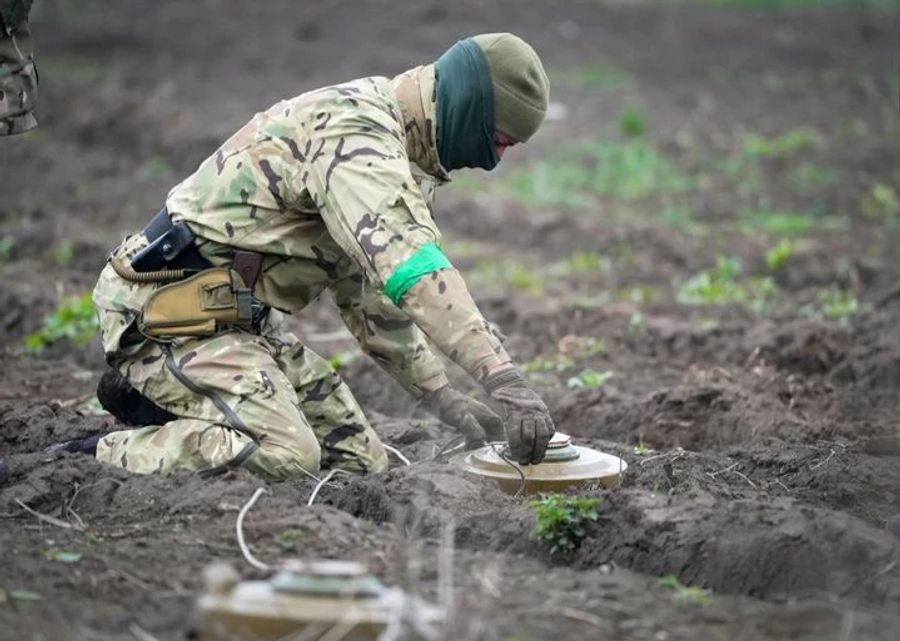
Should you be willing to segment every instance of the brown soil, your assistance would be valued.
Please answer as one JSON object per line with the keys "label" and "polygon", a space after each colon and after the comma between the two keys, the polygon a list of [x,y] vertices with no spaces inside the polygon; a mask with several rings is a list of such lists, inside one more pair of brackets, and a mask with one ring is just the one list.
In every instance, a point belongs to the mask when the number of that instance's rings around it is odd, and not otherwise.
{"label": "brown soil", "polygon": [[[0,265],[0,452],[10,471],[0,483],[0,590],[30,590],[40,601],[0,600],[0,639],[134,639],[142,630],[161,640],[186,638],[203,565],[219,558],[259,576],[243,562],[233,534],[237,511],[263,482],[240,470],[207,480],[191,475],[137,477],[73,454],[52,460],[39,452],[52,442],[116,428],[114,419],[80,412],[105,367],[98,346],[55,345],[39,357],[22,357],[19,346],[61,296],[89,290],[109,250],[157,209],[167,190],[253,113],[280,98],[318,85],[372,73],[389,74],[434,57],[456,37],[475,32],[509,29],[530,39],[553,69],[613,61],[629,76],[626,83],[608,87],[558,81],[553,98],[568,106],[568,118],[550,123],[528,149],[511,151],[498,176],[582,136],[615,136],[619,106],[638,100],[648,113],[648,139],[685,173],[713,176],[685,198],[705,237],[640,216],[666,204],[652,197],[627,206],[606,197],[588,211],[526,205],[496,192],[450,191],[438,206],[448,250],[478,243],[453,261],[467,274],[486,256],[508,256],[536,269],[580,250],[614,257],[613,269],[555,277],[538,297],[500,283],[471,279],[484,312],[504,328],[511,353],[521,362],[572,356],[585,338],[603,339],[607,348],[564,370],[534,376],[561,431],[626,459],[630,466],[620,489],[577,491],[602,500],[581,548],[565,556],[529,536],[535,519],[527,504],[430,457],[451,435],[419,411],[373,363],[357,358],[344,373],[382,435],[417,463],[368,478],[336,478],[308,508],[312,479],[270,485],[246,522],[247,539],[268,564],[293,556],[363,559],[385,581],[437,599],[437,560],[448,522],[454,533],[454,608],[445,639],[896,639],[900,626],[900,539],[885,526],[900,510],[900,301],[897,222],[864,216],[859,204],[874,183],[900,186],[895,77],[883,62],[896,59],[896,14],[861,9],[752,12],[652,3],[465,2],[412,4],[401,11],[387,2],[296,3],[156,3],[141,12],[103,2],[38,3],[33,22],[42,74],[39,131],[0,143],[0,237],[13,240]],[[805,235],[789,265],[774,272],[780,302],[761,316],[737,305],[692,307],[676,303],[672,291],[721,253],[739,257],[751,274],[766,274],[761,256],[778,238],[735,231],[734,219],[745,209],[824,211],[848,219],[844,231],[815,227]],[[713,171],[751,133],[773,135],[803,126],[819,130],[826,143],[795,158],[766,158],[759,163],[759,192],[751,196]],[[329,336],[341,323],[325,300],[296,319],[296,330],[324,354],[350,349],[353,342]],[[818,289],[834,285],[850,290],[869,309],[844,320],[808,317]],[[812,190],[781,178],[801,160],[835,169],[835,180]],[[667,573],[712,592],[706,605],[681,602],[657,580]],[[569,389],[567,379],[588,366],[616,374],[600,389]],[[623,295],[595,305],[584,299],[631,288],[659,292],[641,301]],[[64,267],[54,262],[52,247],[71,240],[74,258]],[[38,520],[18,503],[77,526],[67,530]],[[50,559],[50,548],[81,552],[75,564]]]}

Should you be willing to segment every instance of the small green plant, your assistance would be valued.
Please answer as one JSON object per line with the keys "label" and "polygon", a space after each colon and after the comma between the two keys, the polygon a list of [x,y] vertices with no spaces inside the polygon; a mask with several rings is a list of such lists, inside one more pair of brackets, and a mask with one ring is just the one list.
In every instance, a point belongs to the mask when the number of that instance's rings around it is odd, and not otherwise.
{"label": "small green plant", "polygon": [[592,369],[585,369],[578,374],[568,379],[567,383],[567,387],[571,389],[595,389],[600,387],[607,383],[615,374],[611,371],[599,371]]}
{"label": "small green plant", "polygon": [[66,563],[75,563],[81,560],[83,556],[83,553],[76,551],[69,551],[54,547],[50,547],[45,553],[46,559]]}
{"label": "small green plant", "polygon": [[75,249],[73,241],[70,239],[63,239],[53,247],[52,254],[55,263],[61,267],[66,267],[71,263],[75,255]]}
{"label": "small green plant", "polygon": [[561,356],[557,358],[551,358],[539,357],[531,360],[521,365],[522,372],[527,374],[549,372],[562,372],[573,365],[573,361],[567,357]]}
{"label": "small green plant", "polygon": [[7,602],[11,602],[14,604],[27,602],[38,601],[42,599],[41,595],[33,591],[22,589],[10,589],[0,588],[0,604]]}
{"label": "small green plant", "polygon": [[810,214],[796,212],[774,211],[756,211],[743,214],[741,218],[740,225],[744,232],[753,232],[758,231],[781,236],[802,235],[806,233],[813,227],[814,219]]}
{"label": "small green plant", "polygon": [[646,445],[642,439],[633,447],[634,453],[639,456],[645,456],[651,449]]}
{"label": "small green plant", "polygon": [[149,179],[158,179],[163,178],[172,174],[174,170],[165,158],[161,156],[153,156],[144,162],[139,169],[139,172],[142,177]]}
{"label": "small green plant", "polygon": [[516,265],[511,268],[506,277],[510,286],[519,291],[534,296],[539,296],[544,293],[543,282],[540,276],[537,272],[522,265]]}
{"label": "small green plant", "polygon": [[621,110],[618,116],[618,123],[621,133],[630,138],[635,138],[643,135],[646,129],[646,125],[647,119],[645,114],[638,106],[628,106]]}
{"label": "small green plant", "polygon": [[664,223],[673,228],[684,232],[691,235],[701,237],[709,234],[708,226],[694,220],[689,209],[682,207],[668,207],[662,213],[661,218]]}
{"label": "small green plant", "polygon": [[514,289],[533,296],[541,296],[544,291],[544,279],[539,271],[531,268],[524,264],[510,259],[502,260],[488,260],[480,262],[472,271],[473,278],[479,281],[493,284],[499,282],[505,283]]}
{"label": "small green plant", "polygon": [[636,335],[645,324],[645,319],[643,315],[640,311],[634,311],[629,318],[627,331],[630,336]]}
{"label": "small green plant", "polygon": [[304,529],[293,528],[283,531],[276,536],[273,541],[280,549],[286,552],[296,552],[300,550],[305,542],[309,539],[309,533]]}
{"label": "small green plant", "polygon": [[333,354],[329,359],[329,362],[335,370],[339,370],[347,366],[355,360],[360,354],[359,352],[351,351],[344,351]]}
{"label": "small green plant", "polygon": [[56,311],[44,317],[41,329],[25,337],[23,341],[26,353],[34,355],[40,353],[48,346],[61,340],[68,340],[77,346],[86,346],[96,334],[99,328],[99,324],[91,298],[90,292],[78,297],[67,298],[61,301]]}
{"label": "small green plant", "polygon": [[814,316],[816,311],[826,318],[839,321],[843,323],[856,314],[870,311],[873,307],[866,303],[861,303],[851,291],[833,287],[817,291],[817,298],[818,306],[812,310]]}
{"label": "small green plant", "polygon": [[567,271],[574,274],[593,273],[600,271],[609,271],[611,262],[608,258],[597,252],[577,252],[568,256],[563,262],[563,269],[560,271]]}
{"label": "small green plant", "polygon": [[900,197],[895,189],[891,186],[879,183],[872,186],[870,190],[863,198],[861,204],[862,213],[869,218],[896,219],[900,218]]}
{"label": "small green plant", "polygon": [[786,176],[788,182],[795,188],[802,191],[807,192],[828,187],[835,182],[837,175],[833,169],[820,167],[812,163],[802,163],[789,171]]}
{"label": "small green plant", "polygon": [[0,262],[4,262],[10,258],[15,242],[14,236],[6,235],[0,237]]}
{"label": "small green plant", "polygon": [[756,157],[771,158],[784,158],[803,150],[820,146],[823,140],[821,134],[811,128],[797,128],[776,136],[768,137],[752,134],[744,140],[743,149],[746,154]]}
{"label": "small green plant", "polygon": [[681,286],[675,296],[679,303],[691,305],[712,305],[741,304],[748,307],[756,313],[762,313],[777,288],[770,277],[752,277],[739,280],[742,269],[740,258],[721,256],[716,257],[715,267],[697,273]]}
{"label": "small green plant", "polygon": [[537,519],[531,535],[538,540],[549,542],[551,546],[551,554],[561,553],[567,554],[577,550],[587,533],[587,524],[598,519],[597,507],[599,503],[599,498],[583,498],[567,497],[557,494],[550,494],[530,502],[530,506]]}
{"label": "small green plant", "polygon": [[505,187],[516,198],[531,205],[581,208],[591,206],[597,197],[608,196],[630,200],[661,193],[681,192],[690,188],[693,182],[643,139],[633,139],[625,142],[606,141],[572,145],[567,149],[561,151],[559,157],[542,161],[509,173]]}
{"label": "small green plant", "polygon": [[779,269],[784,266],[793,254],[793,243],[788,239],[782,239],[779,243],[767,251],[765,255],[765,261],[768,268],[774,271]]}
{"label": "small green plant", "polygon": [[680,604],[695,605],[703,607],[709,605],[711,601],[709,592],[698,586],[685,586],[675,575],[669,574],[660,578],[658,582],[660,586],[673,591],[673,597],[675,602]]}
{"label": "small green plant", "polygon": [[600,195],[610,195],[628,200],[645,197],[657,193],[678,192],[687,190],[691,184],[689,179],[681,173],[653,147],[643,140],[638,139],[623,143],[596,143],[590,151],[596,164],[591,180],[591,186],[594,192]]}
{"label": "small green plant", "polygon": [[678,301],[687,304],[723,304],[735,302],[743,302],[746,298],[746,291],[737,283],[736,278],[741,272],[742,268],[740,259],[721,255],[716,257],[716,262],[713,268],[699,272],[682,285],[677,294]]}

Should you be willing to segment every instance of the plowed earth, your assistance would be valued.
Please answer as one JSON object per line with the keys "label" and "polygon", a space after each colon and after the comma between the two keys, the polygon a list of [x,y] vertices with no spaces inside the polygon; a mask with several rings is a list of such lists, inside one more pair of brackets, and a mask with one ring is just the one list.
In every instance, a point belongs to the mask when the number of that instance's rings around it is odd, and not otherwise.
{"label": "plowed earth", "polygon": [[[104,366],[97,342],[83,349],[60,343],[36,357],[23,357],[18,346],[62,296],[89,290],[109,250],[158,208],[168,190],[254,112],[289,94],[362,75],[386,74],[432,59],[460,35],[507,29],[531,39],[552,70],[579,68],[604,60],[625,78],[609,87],[554,74],[554,99],[568,108],[525,149],[512,149],[495,181],[582,138],[616,138],[620,106],[637,100],[648,114],[647,140],[681,171],[694,175],[735,151],[750,132],[770,137],[802,126],[816,129],[822,140],[801,159],[833,168],[835,179],[809,191],[781,179],[797,158],[762,158],[752,204],[738,183],[702,180],[684,201],[707,232],[699,234],[639,216],[666,204],[652,198],[624,204],[602,196],[587,210],[529,203],[501,191],[452,189],[437,204],[448,253],[467,276],[487,257],[512,257],[537,274],[575,251],[613,256],[613,268],[554,275],[535,293],[495,279],[470,279],[483,311],[506,331],[510,351],[522,363],[565,363],[531,370],[561,429],[585,444],[619,454],[631,465],[620,489],[578,491],[602,500],[581,547],[567,556],[530,537],[535,518],[527,504],[430,457],[453,434],[421,413],[375,365],[359,357],[343,370],[385,440],[416,462],[367,479],[338,477],[306,508],[314,480],[272,484],[247,518],[246,535],[256,555],[271,564],[292,556],[360,558],[387,582],[438,599],[438,560],[453,532],[453,604],[445,639],[809,640],[900,639],[900,540],[887,525],[900,510],[900,300],[897,223],[863,214],[861,205],[873,184],[897,185],[896,14],[859,10],[748,12],[681,6],[582,2],[304,3],[280,1],[261,3],[40,3],[32,20],[42,72],[40,130],[0,143],[0,237],[13,239],[0,264],[0,452],[10,468],[0,499],[0,639],[184,639],[205,564],[226,559],[249,577],[260,575],[243,562],[233,534],[237,511],[263,482],[241,471],[206,480],[188,474],[139,478],[73,454],[52,460],[39,452],[51,442],[115,428],[113,418],[83,411]],[[779,237],[737,230],[733,221],[747,207],[821,211],[846,219],[842,230],[813,224],[775,278],[781,302],[760,315],[738,304],[690,306],[675,301],[677,286],[722,254],[740,257],[751,273],[766,273],[761,256]],[[353,350],[327,300],[298,316],[295,330],[323,354]],[[820,287],[851,290],[864,311],[838,319],[807,313]],[[601,388],[573,389],[566,383],[585,367],[615,373]],[[666,574],[709,591],[708,599],[685,600],[658,580]],[[29,515],[19,503],[69,524],[64,528]],[[69,260],[54,260],[52,248],[69,239]],[[584,299],[622,290],[634,293],[586,305]],[[79,553],[75,563],[61,562],[53,549]],[[28,590],[39,599],[13,598],[12,590]],[[577,351],[600,340],[605,349]]]}

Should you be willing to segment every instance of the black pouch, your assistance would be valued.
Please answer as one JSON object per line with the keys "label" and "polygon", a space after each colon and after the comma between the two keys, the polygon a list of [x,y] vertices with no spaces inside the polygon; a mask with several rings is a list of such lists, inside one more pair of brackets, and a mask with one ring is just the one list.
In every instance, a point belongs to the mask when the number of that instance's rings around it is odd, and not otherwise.
{"label": "black pouch", "polygon": [[131,261],[131,265],[134,270],[140,272],[156,271],[162,269],[181,269],[202,270],[211,266],[199,253],[194,242],[196,237],[187,225],[182,222],[172,224],[165,209],[156,215],[143,232],[150,242],[147,247],[138,252]]}

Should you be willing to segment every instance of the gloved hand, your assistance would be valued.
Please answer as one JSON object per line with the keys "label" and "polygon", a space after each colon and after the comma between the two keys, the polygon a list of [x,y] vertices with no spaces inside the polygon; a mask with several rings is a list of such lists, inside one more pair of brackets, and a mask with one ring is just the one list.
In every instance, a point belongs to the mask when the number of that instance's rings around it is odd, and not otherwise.
{"label": "gloved hand", "polygon": [[504,425],[511,455],[522,465],[541,463],[543,459],[549,442],[555,431],[548,409],[536,392],[529,388],[521,374],[514,367],[487,376],[482,383],[489,396],[503,405],[506,412],[506,419]]}
{"label": "gloved hand", "polygon": [[423,403],[424,408],[442,421],[458,429],[466,438],[466,449],[472,449],[483,446],[487,441],[504,440],[503,420],[484,404],[446,385],[424,396]]}

